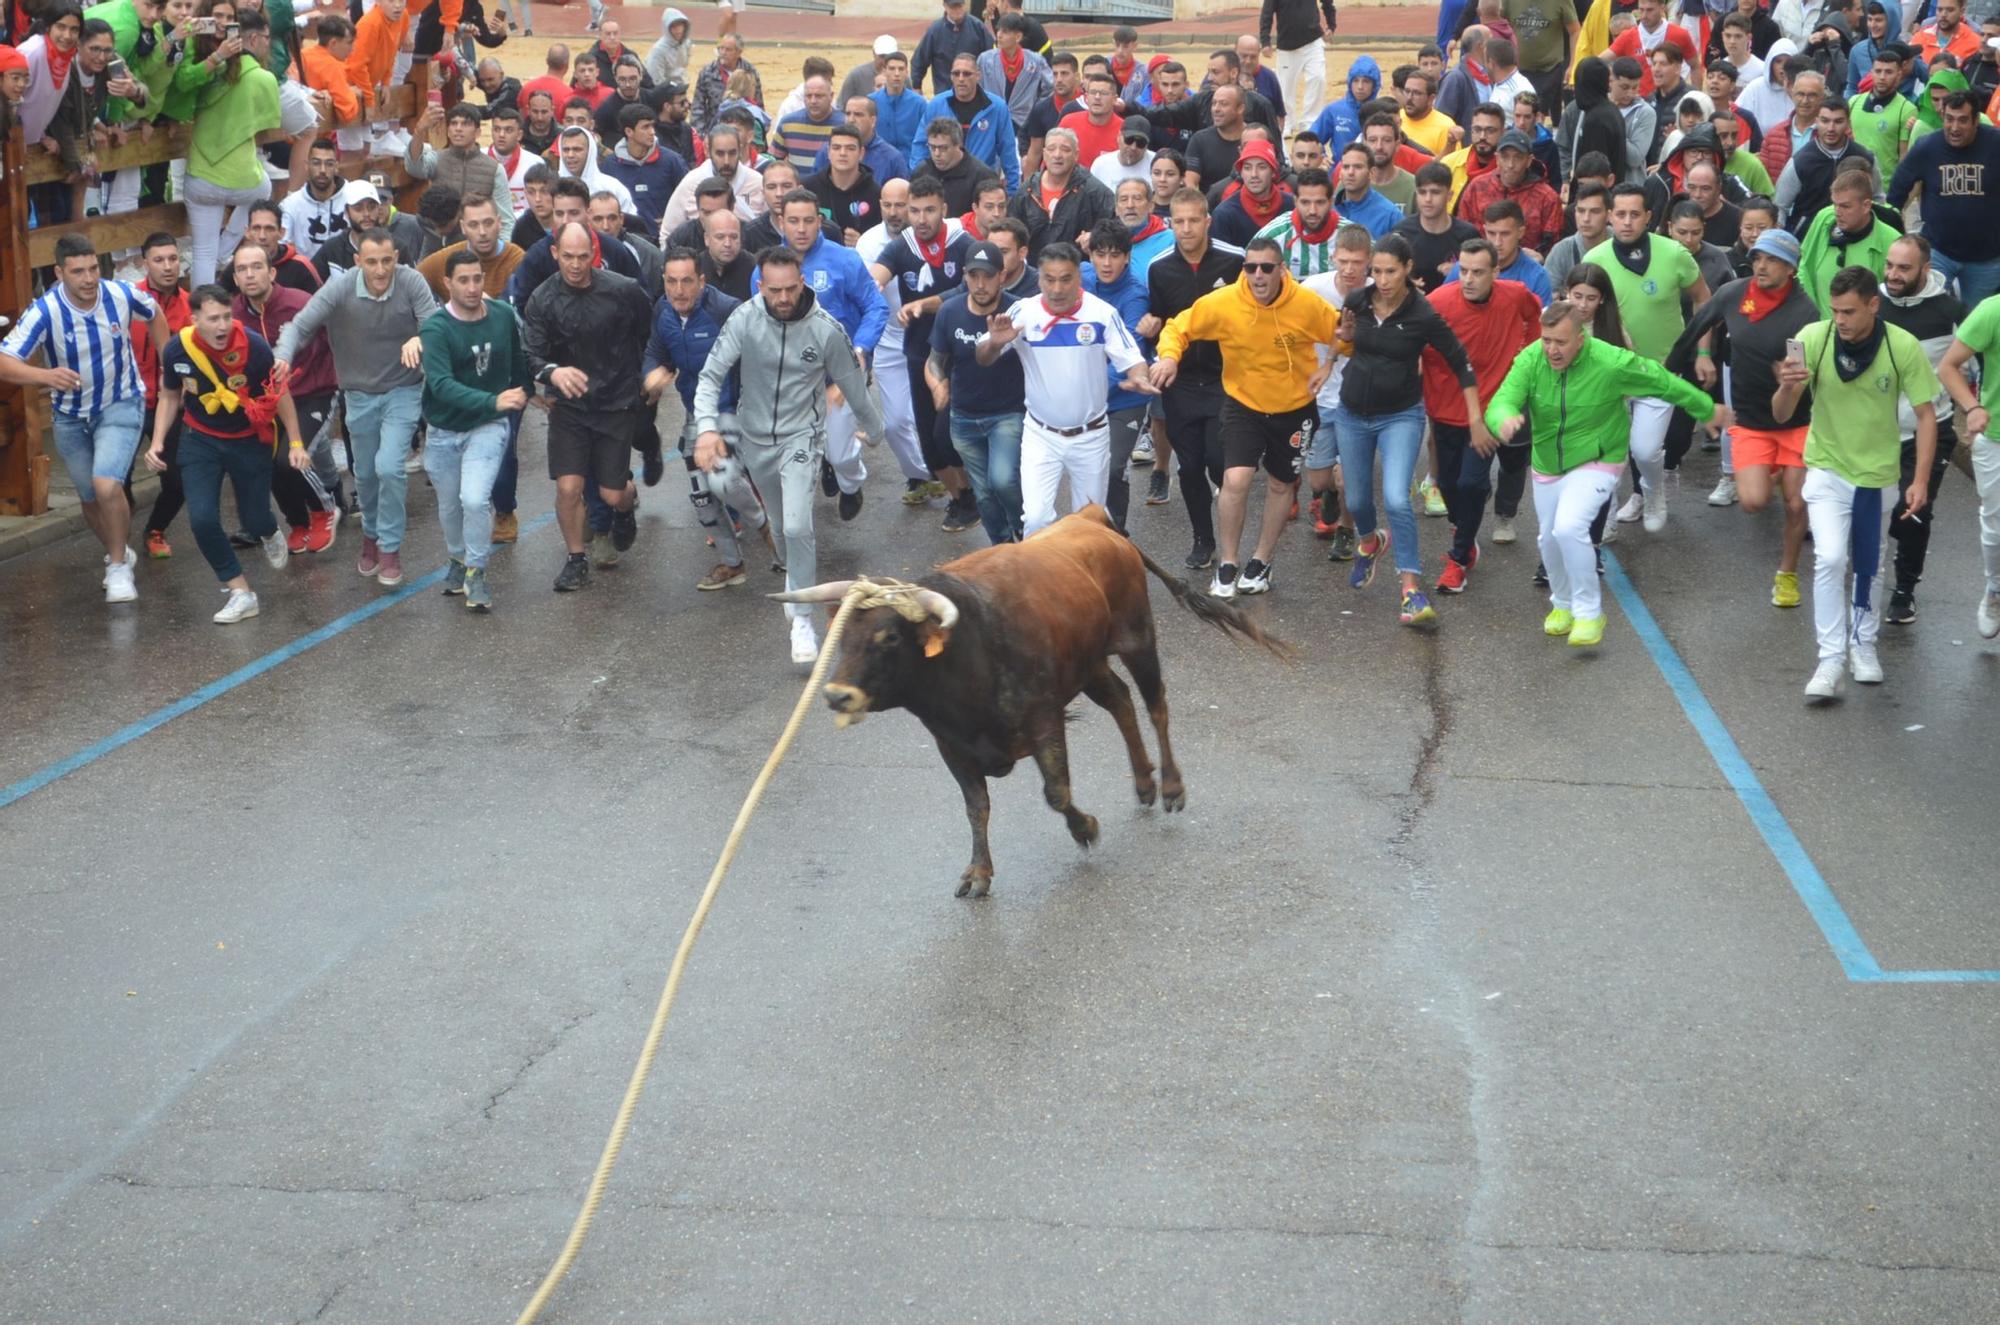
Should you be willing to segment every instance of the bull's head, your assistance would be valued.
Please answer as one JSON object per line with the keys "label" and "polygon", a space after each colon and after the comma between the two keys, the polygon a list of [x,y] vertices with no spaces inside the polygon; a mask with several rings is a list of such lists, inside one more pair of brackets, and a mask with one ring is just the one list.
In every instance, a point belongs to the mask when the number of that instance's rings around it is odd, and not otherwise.
{"label": "bull's head", "polygon": [[[936,590],[906,584],[869,585],[871,605],[858,609],[849,619],[832,679],[824,686],[825,697],[842,729],[860,721],[866,713],[903,706],[924,660],[942,653],[960,614],[951,599]],[[825,583],[810,588],[770,595],[781,602],[809,604],[840,602],[858,582],[850,580]]]}

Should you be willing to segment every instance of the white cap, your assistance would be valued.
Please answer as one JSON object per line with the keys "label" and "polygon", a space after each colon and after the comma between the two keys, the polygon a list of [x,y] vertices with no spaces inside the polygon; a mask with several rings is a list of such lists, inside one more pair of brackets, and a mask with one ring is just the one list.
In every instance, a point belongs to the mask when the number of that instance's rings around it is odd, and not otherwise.
{"label": "white cap", "polygon": [[873,54],[879,57],[885,57],[896,53],[900,50],[897,39],[890,35],[884,34],[875,39],[873,46]]}
{"label": "white cap", "polygon": [[345,185],[342,192],[342,207],[350,207],[359,202],[382,202],[380,195],[372,183],[367,180],[352,180]]}

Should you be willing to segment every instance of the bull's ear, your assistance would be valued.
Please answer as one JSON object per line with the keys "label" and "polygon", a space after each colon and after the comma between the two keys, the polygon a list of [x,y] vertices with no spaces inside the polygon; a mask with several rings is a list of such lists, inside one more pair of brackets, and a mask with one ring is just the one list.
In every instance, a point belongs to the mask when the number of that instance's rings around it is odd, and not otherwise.
{"label": "bull's ear", "polygon": [[944,650],[949,642],[952,633],[950,629],[939,625],[934,621],[926,621],[921,628],[923,639],[923,653],[926,658],[938,657]]}

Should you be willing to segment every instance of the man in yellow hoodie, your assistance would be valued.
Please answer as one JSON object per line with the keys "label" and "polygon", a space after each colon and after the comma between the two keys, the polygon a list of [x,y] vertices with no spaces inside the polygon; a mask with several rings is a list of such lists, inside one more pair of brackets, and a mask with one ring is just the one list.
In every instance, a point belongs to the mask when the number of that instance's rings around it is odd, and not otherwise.
{"label": "man in yellow hoodie", "polygon": [[[1340,312],[1291,278],[1277,242],[1258,237],[1247,244],[1238,282],[1205,295],[1162,327],[1152,381],[1163,390],[1177,378],[1179,360],[1192,340],[1216,341],[1222,353],[1225,400],[1220,421],[1224,450],[1224,475],[1218,506],[1222,551],[1210,593],[1223,598],[1269,590],[1275,545],[1287,519],[1304,452],[1316,422],[1315,395],[1331,368],[1321,364],[1314,346],[1334,342]],[[1250,487],[1260,462],[1267,473],[1266,504],[1254,555],[1239,568],[1238,561]]]}

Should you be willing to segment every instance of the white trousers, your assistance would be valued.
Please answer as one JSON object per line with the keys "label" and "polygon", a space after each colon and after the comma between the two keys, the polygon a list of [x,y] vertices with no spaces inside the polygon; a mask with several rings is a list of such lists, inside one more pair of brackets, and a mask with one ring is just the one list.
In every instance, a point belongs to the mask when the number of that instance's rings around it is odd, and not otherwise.
{"label": "white trousers", "polygon": [[1287,137],[1313,125],[1326,101],[1324,42],[1315,40],[1306,46],[1294,51],[1276,50],[1276,72],[1287,109],[1285,131]]}
{"label": "white trousers", "polygon": [[1982,434],[1975,438],[1971,458],[1974,477],[1980,502],[1980,533],[1987,593],[2000,593],[2000,445]]}
{"label": "white trousers", "polygon": [[1538,548],[1549,579],[1551,607],[1569,610],[1579,620],[1600,618],[1604,613],[1591,534],[1591,522],[1618,486],[1620,474],[1593,468],[1577,468],[1550,483],[1531,473],[1529,484],[1539,524]]}
{"label": "white trousers", "polygon": [[190,171],[185,180],[184,198],[192,240],[191,275],[193,288],[214,283],[219,262],[229,259],[247,227],[247,204],[270,197],[270,184],[268,178],[252,189],[222,189]]}
{"label": "white trousers", "polygon": [[888,444],[906,480],[928,480],[932,477],[922,455],[911,394],[910,373],[894,371],[905,365],[898,363],[877,374],[876,381],[884,417]]}
{"label": "white trousers", "polygon": [[1065,437],[1040,424],[1031,413],[1023,421],[1020,473],[1023,502],[1023,531],[1025,537],[1055,521],[1058,488],[1066,475],[1070,485],[1070,513],[1093,503],[1103,504],[1108,490],[1110,457],[1110,432],[1107,424],[1075,436]]}
{"label": "white trousers", "polygon": [[826,417],[825,458],[833,468],[840,492],[851,494],[861,490],[867,476],[867,470],[862,458],[862,446],[855,436],[856,421],[852,409],[843,400],[841,404],[829,406]]}
{"label": "white trousers", "polygon": [[1880,613],[1874,602],[1885,562],[1883,551],[1888,523],[1899,493],[1893,485],[1877,490],[1860,489],[1828,470],[1808,467],[1803,489],[1815,556],[1813,610],[1820,660],[1845,659],[1850,643],[1872,645],[1879,635]]}
{"label": "white trousers", "polygon": [[1631,418],[1630,429],[1630,454],[1640,473],[1642,491],[1651,492],[1661,487],[1664,481],[1665,465],[1664,452],[1667,432],[1672,419],[1673,405],[1659,398],[1634,398],[1629,401]]}

